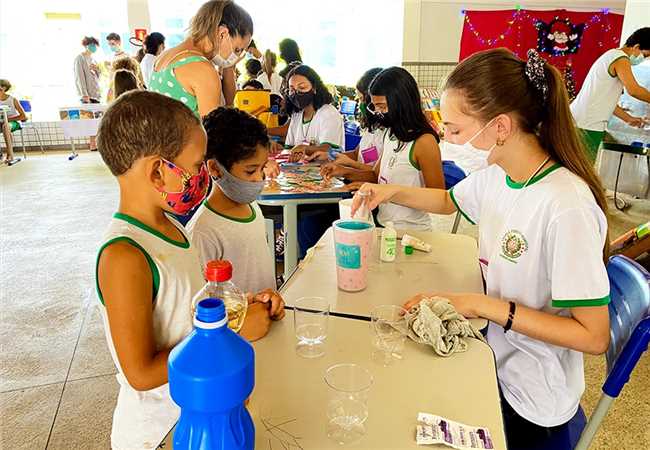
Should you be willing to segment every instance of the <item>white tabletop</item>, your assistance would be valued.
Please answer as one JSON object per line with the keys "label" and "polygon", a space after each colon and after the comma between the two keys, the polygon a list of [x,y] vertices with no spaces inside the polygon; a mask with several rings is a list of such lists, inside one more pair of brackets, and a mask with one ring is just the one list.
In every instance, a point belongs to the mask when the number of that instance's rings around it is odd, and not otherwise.
{"label": "white tabletop", "polygon": [[[254,392],[248,407],[256,426],[256,449],[340,449],[339,445],[329,440],[326,435],[327,388],[323,378],[326,368],[339,363],[356,363],[368,369],[375,379],[370,392],[368,407],[367,433],[361,440],[344,447],[359,449],[419,449],[414,439],[418,412],[427,412],[470,425],[489,428],[496,449],[506,449],[493,352],[487,345],[477,340],[470,340],[468,351],[445,358],[437,357],[429,347],[407,342],[403,359],[386,368],[371,360],[370,328],[367,322],[330,316],[325,356],[315,359],[304,359],[296,355],[292,311],[284,320],[273,325],[269,335],[254,344],[256,355],[256,383]],[[166,439],[165,450],[172,447],[171,433]],[[296,446],[289,434],[296,436],[300,447]],[[428,446],[425,448],[448,448]]]}
{"label": "white tabletop", "polygon": [[[483,284],[478,259],[478,247],[476,241],[469,236],[431,232],[411,232],[407,233],[423,240],[432,245],[432,253],[427,253],[416,251],[411,255],[405,255],[399,240],[396,261],[391,263],[381,262],[379,258],[379,235],[375,241],[368,276],[368,287],[363,291],[356,293],[348,293],[338,289],[336,279],[336,265],[331,227],[314,248],[312,257],[307,256],[294,274],[284,286],[281,292],[287,305],[292,307],[298,298],[306,296],[319,296],[330,300],[331,312],[368,318],[374,306],[389,304],[401,305],[412,296],[422,293],[461,292],[483,292]],[[471,321],[479,328],[484,328],[488,323],[482,319]]]}

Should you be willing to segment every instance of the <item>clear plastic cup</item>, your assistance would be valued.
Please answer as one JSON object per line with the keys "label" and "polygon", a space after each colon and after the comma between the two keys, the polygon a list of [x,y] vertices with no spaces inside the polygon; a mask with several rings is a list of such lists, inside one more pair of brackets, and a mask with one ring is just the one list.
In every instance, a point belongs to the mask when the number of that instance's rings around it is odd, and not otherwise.
{"label": "clear plastic cup", "polygon": [[329,302],[323,298],[319,297],[303,297],[296,301],[294,307],[294,325],[297,342],[296,350],[298,355],[307,358],[315,358],[324,355],[325,351],[325,341],[327,337],[328,320],[329,316],[330,308]]}
{"label": "clear plastic cup", "polygon": [[367,433],[365,424],[368,417],[368,399],[370,390],[373,383],[373,378],[369,371],[356,364],[338,364],[327,369],[325,373],[325,381],[328,387],[328,396],[327,415],[328,419],[327,434],[329,438],[340,444],[347,444],[358,440]]}
{"label": "clear plastic cup", "polygon": [[399,360],[403,359],[403,353],[406,337],[406,322],[405,320],[407,312],[404,308],[394,305],[382,305],[373,309],[371,313],[371,337],[373,345],[372,359],[385,366],[388,366]]}
{"label": "clear plastic cup", "polygon": [[367,288],[367,276],[374,237],[374,225],[368,221],[340,219],[333,223],[333,231],[337,270],[337,280],[339,289],[350,292],[357,292]]}

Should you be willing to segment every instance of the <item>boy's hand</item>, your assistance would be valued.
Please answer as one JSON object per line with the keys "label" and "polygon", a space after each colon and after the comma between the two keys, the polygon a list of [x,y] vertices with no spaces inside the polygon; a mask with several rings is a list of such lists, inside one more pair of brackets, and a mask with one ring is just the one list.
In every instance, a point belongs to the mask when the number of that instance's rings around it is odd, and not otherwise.
{"label": "boy's hand", "polygon": [[277,177],[280,173],[280,167],[278,163],[273,159],[269,159],[266,164],[264,168],[264,172],[267,179],[273,179]]}
{"label": "boy's hand", "polygon": [[303,144],[295,146],[291,151],[291,154],[289,160],[291,162],[297,162],[303,159],[305,155],[307,146]]}
{"label": "boy's hand", "polygon": [[269,315],[271,319],[276,321],[284,318],[285,314],[285,303],[279,293],[271,289],[266,289],[256,294],[254,298],[255,302],[266,304],[269,309]]}
{"label": "boy's hand", "polygon": [[320,173],[322,177],[327,181],[334,177],[343,177],[347,171],[343,167],[335,163],[328,163],[320,167]]}
{"label": "boy's hand", "polygon": [[244,322],[239,334],[250,342],[253,342],[262,338],[268,333],[271,325],[271,319],[266,305],[258,302],[253,302],[249,304]]}

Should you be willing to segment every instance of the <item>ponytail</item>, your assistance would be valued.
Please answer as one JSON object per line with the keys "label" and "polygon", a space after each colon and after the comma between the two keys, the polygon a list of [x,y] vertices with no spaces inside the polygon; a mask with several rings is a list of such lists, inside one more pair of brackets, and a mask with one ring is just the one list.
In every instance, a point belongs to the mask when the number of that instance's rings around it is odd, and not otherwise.
{"label": "ponytail", "polygon": [[[501,114],[510,113],[514,116],[523,132],[536,135],[541,145],[553,159],[561,164],[568,170],[582,179],[589,187],[598,205],[606,216],[608,210],[604,188],[593,166],[588,160],[587,153],[570,111],[567,91],[559,72],[535,53],[530,53],[528,62],[523,61],[505,48],[487,50],[476,53],[461,62],[448,77],[444,89],[456,89],[462,92],[467,106],[474,116],[485,122]],[[602,253],[606,263],[609,252],[609,240],[607,237]]]}

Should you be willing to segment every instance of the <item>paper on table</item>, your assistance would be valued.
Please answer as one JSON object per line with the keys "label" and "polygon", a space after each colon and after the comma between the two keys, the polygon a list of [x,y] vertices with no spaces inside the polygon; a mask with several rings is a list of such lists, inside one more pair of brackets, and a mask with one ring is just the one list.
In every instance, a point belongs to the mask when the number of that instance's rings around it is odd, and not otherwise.
{"label": "paper on table", "polygon": [[488,428],[473,427],[438,416],[425,413],[419,413],[416,440],[418,445],[422,445],[443,444],[460,450],[473,449],[493,449],[494,445]]}

